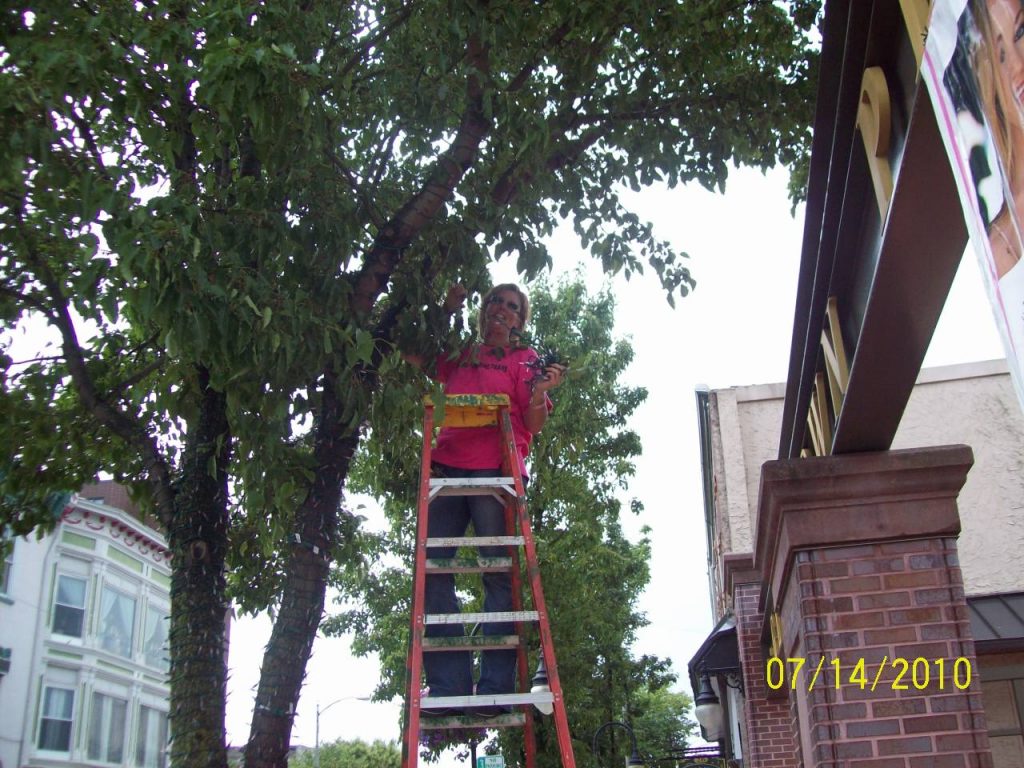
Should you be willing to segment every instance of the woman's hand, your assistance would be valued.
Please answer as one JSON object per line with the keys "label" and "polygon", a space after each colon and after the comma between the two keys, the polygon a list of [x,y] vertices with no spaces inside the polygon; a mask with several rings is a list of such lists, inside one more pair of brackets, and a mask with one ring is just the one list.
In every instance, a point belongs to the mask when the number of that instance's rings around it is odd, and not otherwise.
{"label": "woman's hand", "polygon": [[465,302],[468,292],[466,288],[461,284],[453,284],[448,290],[443,306],[443,309],[449,314],[455,314],[461,310]]}
{"label": "woman's hand", "polygon": [[548,414],[548,401],[545,393],[558,386],[562,383],[566,372],[566,366],[559,364],[552,364],[544,369],[544,376],[534,383],[531,398],[526,412],[523,416],[525,425],[531,433],[536,434],[540,432],[546,422]]}
{"label": "woman's hand", "polygon": [[567,369],[565,365],[555,363],[544,369],[544,375],[535,384],[533,389],[534,393],[550,391],[560,385],[564,379],[565,374]]}

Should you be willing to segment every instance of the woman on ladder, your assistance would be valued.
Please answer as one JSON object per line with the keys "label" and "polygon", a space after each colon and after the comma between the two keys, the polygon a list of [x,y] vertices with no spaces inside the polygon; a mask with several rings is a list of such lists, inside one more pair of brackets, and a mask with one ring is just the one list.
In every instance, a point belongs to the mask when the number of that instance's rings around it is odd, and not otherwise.
{"label": "woman on ladder", "polygon": [[[529,300],[516,284],[501,284],[491,289],[483,298],[479,318],[480,343],[475,343],[454,358],[442,355],[437,362],[435,378],[445,385],[445,395],[474,394],[506,394],[510,401],[510,415],[519,461],[518,471],[526,478],[525,460],[533,437],[543,428],[552,404],[547,393],[562,383],[566,367],[556,364],[537,372],[538,353],[517,342],[529,318]],[[501,447],[499,427],[442,428],[432,452],[432,475],[442,477],[495,477],[501,474]],[[463,537],[471,521],[476,536],[506,536],[504,507],[493,496],[439,496],[431,502],[428,515],[428,538]],[[471,651],[424,654],[424,666],[431,697],[474,695]],[[483,650],[476,696],[515,692],[515,650]],[[424,605],[427,614],[459,613],[453,574],[427,574]],[[484,573],[484,612],[507,612],[512,610],[511,577],[509,573]],[[434,624],[427,626],[426,637],[462,636],[462,624]],[[460,311],[466,296],[465,288],[455,285],[449,292],[444,305],[451,312]],[[484,623],[484,635],[508,635],[514,632],[512,623]],[[494,717],[505,710],[491,705],[466,713],[480,717]],[[450,558],[456,555],[456,548],[430,548],[428,558]],[[455,709],[423,709],[422,714],[429,717],[463,714]],[[505,547],[479,547],[480,557],[502,557]],[[407,355],[409,362],[422,365],[423,360]]]}

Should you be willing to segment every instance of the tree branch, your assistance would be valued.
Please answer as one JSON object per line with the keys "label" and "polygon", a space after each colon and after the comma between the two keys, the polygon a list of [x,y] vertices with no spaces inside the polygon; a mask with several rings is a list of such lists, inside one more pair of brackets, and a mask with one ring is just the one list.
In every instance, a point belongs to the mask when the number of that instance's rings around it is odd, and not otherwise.
{"label": "tree branch", "polygon": [[158,370],[164,365],[165,361],[161,357],[138,371],[133,375],[120,382],[114,392],[118,394],[123,392],[141,381],[151,374]]}
{"label": "tree branch", "polygon": [[372,224],[379,230],[384,226],[385,222],[375,202],[359,182],[355,175],[332,150],[327,149],[326,153],[329,160],[341,173],[354,193],[358,197]]}
{"label": "tree branch", "polygon": [[411,16],[415,7],[415,2],[410,2],[400,9],[394,19],[382,24],[378,29],[377,33],[363,41],[356,49],[343,66],[339,73],[342,78],[355,69],[365,56],[368,51],[381,40],[387,37],[397,28],[406,22]]}
{"label": "tree branch", "polygon": [[173,495],[170,469],[156,442],[135,419],[110,404],[100,396],[88,371],[84,354],[77,337],[67,299],[58,281],[46,262],[26,238],[26,251],[37,277],[49,293],[52,305],[49,316],[61,335],[63,352],[70,376],[84,407],[99,424],[108,428],[141,454],[144,469],[154,493],[158,516],[165,525],[171,520],[173,509]]}
{"label": "tree branch", "polygon": [[[554,150],[544,162],[544,170],[553,173],[577,161],[582,154],[609,132],[610,126],[592,128],[576,139],[567,142]],[[516,198],[521,190],[532,181],[536,174],[530,170],[520,170],[518,165],[513,165],[503,173],[494,187],[491,194],[492,201],[499,205],[507,206]]]}
{"label": "tree branch", "polygon": [[69,111],[69,117],[77,129],[80,135],[95,163],[100,174],[109,182],[114,182],[103,162],[101,154],[96,143],[90,127],[84,118],[78,114],[73,104]]}
{"label": "tree branch", "polygon": [[559,45],[573,28],[574,24],[570,20],[566,20],[556,28],[540,48],[536,51],[534,55],[521,69],[509,83],[505,90],[509,92],[516,92],[524,86],[543,59],[544,54]]}
{"label": "tree branch", "polygon": [[456,136],[449,149],[439,156],[423,186],[380,230],[364,260],[363,268],[353,276],[354,293],[352,303],[357,315],[368,315],[402,258],[402,252],[432,219],[476,160],[480,143],[490,128],[490,121],[483,115],[483,77],[489,70],[488,49],[476,34],[468,39],[467,54],[469,69],[466,82],[467,104]]}
{"label": "tree branch", "polygon": [[386,141],[381,146],[380,150],[372,165],[376,167],[371,177],[371,188],[374,194],[376,194],[387,167],[387,159],[392,156],[395,141],[401,132],[400,125],[396,122],[388,136]]}
{"label": "tree branch", "polygon": [[5,286],[0,286],[0,293],[23,303],[45,315],[51,322],[55,322],[55,318],[50,307],[49,307],[40,299],[30,295],[22,294],[17,291]]}

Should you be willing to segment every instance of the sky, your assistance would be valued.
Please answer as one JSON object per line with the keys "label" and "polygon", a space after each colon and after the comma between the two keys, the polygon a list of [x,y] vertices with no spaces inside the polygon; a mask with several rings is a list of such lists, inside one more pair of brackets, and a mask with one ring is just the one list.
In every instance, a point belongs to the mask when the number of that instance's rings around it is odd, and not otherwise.
{"label": "sky", "polygon": [[[781,168],[766,174],[743,168],[732,172],[724,194],[713,194],[694,184],[672,190],[653,188],[626,196],[627,205],[654,224],[656,235],[688,253],[697,288],[671,309],[653,274],[610,281],[617,299],[616,335],[631,338],[636,357],[625,377],[626,384],[646,386],[650,394],[629,424],[641,437],[644,451],[625,497],[642,499],[645,509],[639,518],[624,510],[623,530],[635,540],[644,524],[652,529],[651,581],[639,604],[651,623],[639,633],[633,652],[671,658],[681,681],[676,689],[690,692],[685,677],[686,664],[713,626],[708,586],[695,390],[700,384],[718,388],[784,381],[786,377],[803,225],[803,207],[792,216],[786,190],[787,175]],[[320,743],[337,739],[400,740],[400,702],[365,702],[377,680],[376,659],[353,659],[346,639],[317,638],[295,721],[291,743],[313,746],[319,705]],[[967,252],[925,361],[925,367],[1004,357],[973,253]],[[253,695],[271,622],[266,617],[236,620],[232,630],[227,728],[229,741],[238,746],[247,740]],[[589,284],[596,290],[606,279],[579,246],[570,226],[555,231],[550,242],[557,275],[584,267]],[[517,281],[514,264],[506,259],[491,270],[495,281]],[[545,592],[558,588],[545,582]]]}

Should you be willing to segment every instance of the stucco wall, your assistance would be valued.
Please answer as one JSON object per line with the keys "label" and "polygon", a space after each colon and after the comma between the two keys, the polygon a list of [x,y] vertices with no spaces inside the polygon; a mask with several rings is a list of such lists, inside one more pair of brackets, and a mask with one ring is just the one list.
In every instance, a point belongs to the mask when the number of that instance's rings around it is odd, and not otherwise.
{"label": "stucco wall", "polygon": [[973,448],[975,461],[958,499],[963,530],[958,543],[966,591],[973,595],[1024,590],[1024,570],[1017,566],[1024,549],[1024,419],[1004,362],[994,362],[971,366],[972,377],[951,379],[963,365],[922,372],[893,444],[894,449],[965,442]]}
{"label": "stucco wall", "polygon": [[[973,595],[1024,590],[1024,571],[1014,565],[1024,553],[1024,415],[1017,401],[1004,360],[923,370],[906,410],[892,448],[913,448],[962,443],[972,446],[976,460],[958,500],[963,529],[958,543],[966,592]],[[717,554],[752,551],[761,464],[777,456],[784,392],[784,385],[772,384],[712,391],[711,400],[719,548]]]}
{"label": "stucco wall", "polygon": [[[718,512],[724,552],[751,552],[753,547],[753,533],[755,529],[761,464],[777,457],[784,392],[783,384],[773,384],[733,388],[713,391],[712,398],[713,445],[716,445],[715,472],[719,503]],[[727,517],[726,525],[721,525],[723,512]]]}

